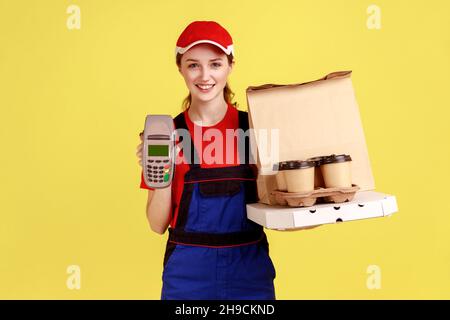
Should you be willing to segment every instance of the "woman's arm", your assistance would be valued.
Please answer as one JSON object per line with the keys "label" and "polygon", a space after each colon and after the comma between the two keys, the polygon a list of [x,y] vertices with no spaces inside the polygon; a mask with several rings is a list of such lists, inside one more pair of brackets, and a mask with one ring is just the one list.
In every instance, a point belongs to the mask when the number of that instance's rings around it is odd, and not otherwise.
{"label": "woman's arm", "polygon": [[150,226],[153,231],[159,234],[164,234],[168,227],[170,223],[171,215],[171,185],[165,188],[152,190],[148,190],[148,197],[146,209],[146,213],[148,221]]}
{"label": "woman's arm", "polygon": [[[146,215],[150,226],[153,231],[159,234],[164,234],[169,225],[170,221],[171,211],[171,184],[165,188],[160,189],[148,190],[148,197],[146,207]],[[142,167],[143,132],[140,132],[140,137],[141,143],[137,146],[136,155],[138,158],[138,164]]]}

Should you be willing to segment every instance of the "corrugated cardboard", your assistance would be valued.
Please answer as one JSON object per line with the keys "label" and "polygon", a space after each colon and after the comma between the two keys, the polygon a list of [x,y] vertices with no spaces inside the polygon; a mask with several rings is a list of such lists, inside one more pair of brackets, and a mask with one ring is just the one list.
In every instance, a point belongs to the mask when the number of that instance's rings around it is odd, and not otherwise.
{"label": "corrugated cardboard", "polygon": [[259,203],[247,204],[247,215],[249,219],[269,229],[286,230],[325,224],[334,224],[342,222],[380,217],[389,217],[394,213],[398,211],[397,201],[395,196],[372,191],[365,191],[356,193],[354,201],[337,205],[333,203],[322,204],[312,207],[299,207],[275,206]]}
{"label": "corrugated cardboard", "polygon": [[[352,173],[353,183],[359,186],[361,191],[376,189],[374,183],[358,106],[355,96],[351,79],[351,71],[333,72],[318,80],[296,84],[284,85],[267,84],[260,86],[251,86],[246,89],[250,126],[257,132],[261,129],[279,129],[279,154],[278,161],[297,160],[303,160],[311,157],[344,153],[352,156]],[[275,200],[270,194],[276,187],[276,181],[272,171],[273,163],[262,162],[259,152],[261,141],[257,133],[253,138],[256,142],[258,150],[257,163],[259,171],[258,182],[258,191],[260,202],[268,204],[276,204]],[[270,141],[267,149],[270,150]]]}

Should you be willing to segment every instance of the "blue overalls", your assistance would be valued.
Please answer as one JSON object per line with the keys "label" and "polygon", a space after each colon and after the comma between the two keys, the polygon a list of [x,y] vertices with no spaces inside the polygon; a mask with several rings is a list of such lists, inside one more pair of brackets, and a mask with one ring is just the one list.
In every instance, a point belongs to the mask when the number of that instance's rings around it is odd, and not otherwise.
{"label": "blue overalls", "polygon": [[[275,269],[270,257],[267,239],[263,227],[247,219],[246,203],[257,202],[256,179],[256,169],[254,165],[249,164],[249,142],[245,141],[246,150],[243,161],[237,166],[214,168],[202,168],[193,161],[197,155],[191,139],[190,146],[182,146],[192,148],[190,167],[184,178],[184,187],[181,198],[176,225],[170,229],[164,258],[163,283],[161,299],[227,300],[258,299],[273,300],[275,296],[273,281],[276,275]],[[239,127],[244,130],[248,129],[247,112],[239,111]],[[187,128],[183,112],[174,119],[176,128]]]}

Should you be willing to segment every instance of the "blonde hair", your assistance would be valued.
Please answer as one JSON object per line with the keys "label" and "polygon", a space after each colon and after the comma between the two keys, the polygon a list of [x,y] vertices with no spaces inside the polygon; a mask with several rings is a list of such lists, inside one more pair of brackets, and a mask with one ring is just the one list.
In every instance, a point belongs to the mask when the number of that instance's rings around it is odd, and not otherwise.
{"label": "blonde hair", "polygon": [[[225,101],[229,104],[230,104],[234,107],[237,108],[238,106],[237,102],[232,102],[233,98],[234,98],[235,94],[231,89],[228,83],[228,81],[225,86],[223,92]],[[183,99],[182,106],[182,110],[184,111],[188,109],[192,102],[191,93],[189,93],[187,97]],[[177,54],[176,59],[176,63],[179,68],[181,68],[181,62],[182,54],[178,53]],[[229,65],[231,65],[233,60],[233,54],[228,54],[227,57]]]}

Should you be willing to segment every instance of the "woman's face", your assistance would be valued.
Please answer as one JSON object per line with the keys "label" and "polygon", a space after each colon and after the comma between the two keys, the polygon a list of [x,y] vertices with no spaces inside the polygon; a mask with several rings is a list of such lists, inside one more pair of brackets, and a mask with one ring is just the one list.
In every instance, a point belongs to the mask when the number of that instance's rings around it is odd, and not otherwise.
{"label": "woman's face", "polygon": [[223,98],[223,90],[227,82],[228,75],[231,73],[234,62],[229,66],[226,54],[219,48],[213,45],[203,43],[194,46],[184,53],[181,59],[181,66],[179,69],[191,94],[193,100],[210,101],[221,95]]}

